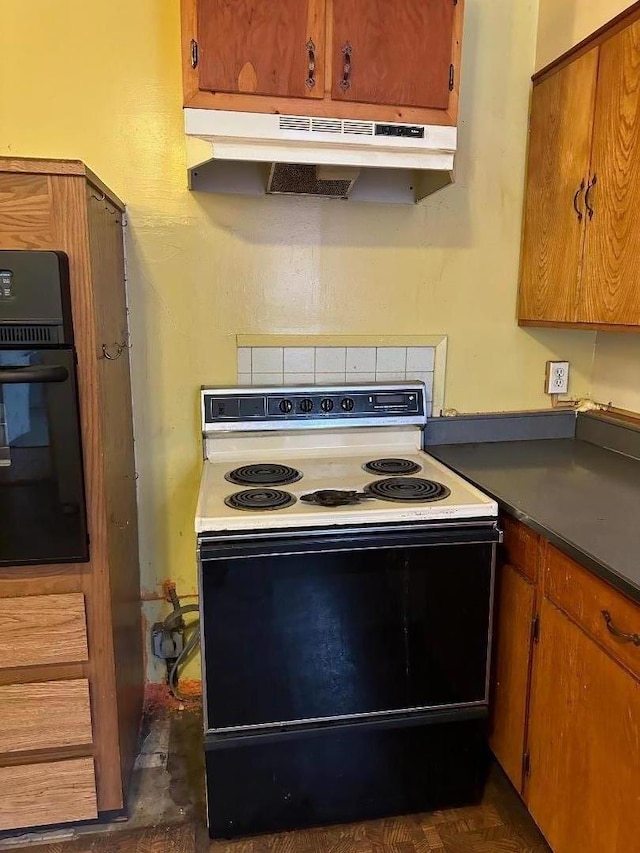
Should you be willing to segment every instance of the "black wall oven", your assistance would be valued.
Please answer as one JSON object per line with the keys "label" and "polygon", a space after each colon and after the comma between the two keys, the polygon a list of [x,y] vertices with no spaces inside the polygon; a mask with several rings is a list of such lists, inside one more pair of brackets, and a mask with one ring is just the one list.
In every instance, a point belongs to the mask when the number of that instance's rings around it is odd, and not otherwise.
{"label": "black wall oven", "polygon": [[495,546],[499,536],[495,523],[460,522],[453,524],[413,524],[343,529],[202,536],[200,542],[201,599],[205,685],[205,738],[210,829],[214,835],[226,836],[448,806],[471,800],[484,782]]}
{"label": "black wall oven", "polygon": [[89,559],[75,356],[71,318],[67,258],[61,253],[38,251],[0,251],[0,565],[46,564],[84,561]]}

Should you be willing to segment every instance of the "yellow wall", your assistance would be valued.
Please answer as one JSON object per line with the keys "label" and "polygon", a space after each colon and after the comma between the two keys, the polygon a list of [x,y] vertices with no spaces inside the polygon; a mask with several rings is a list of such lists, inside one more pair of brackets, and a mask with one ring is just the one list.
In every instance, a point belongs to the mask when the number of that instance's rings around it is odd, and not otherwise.
{"label": "yellow wall", "polygon": [[449,334],[446,405],[465,411],[522,409],[549,405],[542,391],[545,359],[556,356],[573,361],[572,393],[587,393],[594,337],[591,333],[519,330],[515,317],[529,77],[534,65],[537,0],[467,0],[457,184],[414,209],[283,198],[251,199],[195,196],[186,190],[182,127],[178,0],[64,0],[3,0],[0,33],[0,154],[83,158],[127,203],[133,379],[139,477],[141,551],[144,595],[155,595],[161,578],[175,577],[180,593],[195,593],[193,514],[200,468],[197,398],[198,386],[235,380],[235,333]]}
{"label": "yellow wall", "polygon": [[[629,6],[629,0],[540,0],[538,41],[536,64],[538,68],[543,66],[580,41]],[[592,382],[592,397],[599,402],[610,402],[619,408],[640,412],[640,336],[609,333],[598,333],[596,343]]]}
{"label": "yellow wall", "polygon": [[539,12],[538,41],[536,55],[536,68],[541,68],[581,41],[618,14],[631,5],[630,0],[539,0]]}

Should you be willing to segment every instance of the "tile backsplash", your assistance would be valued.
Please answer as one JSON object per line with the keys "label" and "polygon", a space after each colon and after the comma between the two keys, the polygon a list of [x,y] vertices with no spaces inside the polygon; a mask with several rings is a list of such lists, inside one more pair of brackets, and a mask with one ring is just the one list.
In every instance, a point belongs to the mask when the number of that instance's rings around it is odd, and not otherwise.
{"label": "tile backsplash", "polygon": [[433,384],[436,348],[431,346],[369,346],[269,347],[260,346],[256,347],[238,347],[237,352],[238,385],[305,385],[350,382],[354,383],[375,381],[388,382],[412,380],[419,380],[425,383],[429,400],[433,399]]}

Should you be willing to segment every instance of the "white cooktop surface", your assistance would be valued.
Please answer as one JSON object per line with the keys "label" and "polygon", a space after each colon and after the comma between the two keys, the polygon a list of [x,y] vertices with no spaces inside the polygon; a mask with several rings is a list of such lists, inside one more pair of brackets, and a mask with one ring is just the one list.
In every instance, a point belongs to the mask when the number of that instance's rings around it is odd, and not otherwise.
{"label": "white cooktop surface", "polygon": [[[262,452],[254,445],[249,453],[210,455],[204,464],[195,525],[197,533],[242,530],[260,530],[320,526],[369,524],[393,522],[450,520],[497,516],[498,510],[496,503],[432,457],[414,447],[392,447],[388,445],[365,447],[336,447],[304,450],[297,454],[293,448],[286,451],[265,447]],[[383,477],[363,470],[363,465],[370,460],[384,457],[409,459],[419,464],[423,469],[412,476],[438,481],[450,489],[449,497],[430,503],[398,503],[373,498],[356,505],[327,508],[299,501],[301,496],[320,489],[363,490],[365,485]],[[303,478],[289,485],[273,486],[296,496],[294,505],[279,510],[249,511],[230,508],[223,501],[229,494],[253,487],[236,485],[227,481],[224,475],[236,467],[261,461],[285,464],[302,472]]]}

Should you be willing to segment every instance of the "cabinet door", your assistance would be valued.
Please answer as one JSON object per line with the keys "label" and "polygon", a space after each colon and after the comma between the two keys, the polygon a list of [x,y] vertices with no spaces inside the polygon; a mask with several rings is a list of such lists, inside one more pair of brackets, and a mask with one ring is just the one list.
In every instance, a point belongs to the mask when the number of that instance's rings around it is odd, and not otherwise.
{"label": "cabinet door", "polygon": [[492,714],[490,745],[493,752],[516,789],[521,792],[525,735],[525,730],[532,643],[532,625],[535,601],[535,588],[515,568],[505,563],[498,570],[496,604],[497,612],[495,624],[494,643]]}
{"label": "cabinet door", "polygon": [[197,0],[197,13],[199,89],[228,93],[249,93],[273,96],[323,98],[324,94],[324,60],[325,0]]}
{"label": "cabinet door", "polygon": [[598,59],[598,49],[595,48],[535,87],[532,96],[527,179],[525,193],[524,220],[518,317],[520,321],[575,322],[580,281],[585,225],[584,191],[588,180]]}
{"label": "cabinet door", "polygon": [[540,637],[534,668],[529,725],[530,776],[525,798],[530,811],[555,853],[627,853],[637,849],[640,836],[640,684],[616,663],[546,598],[541,611]]}
{"label": "cabinet door", "polygon": [[451,0],[333,0],[333,63],[332,98],[337,100],[363,102],[373,104],[448,109],[450,94],[450,68],[453,52],[455,3]]}
{"label": "cabinet door", "polygon": [[595,116],[591,181],[597,181],[590,192],[590,205],[593,210],[593,217],[587,227],[583,293],[578,319],[584,322],[615,324],[640,325],[640,288],[638,284],[638,259],[640,251],[640,21],[624,30],[601,46]]}

